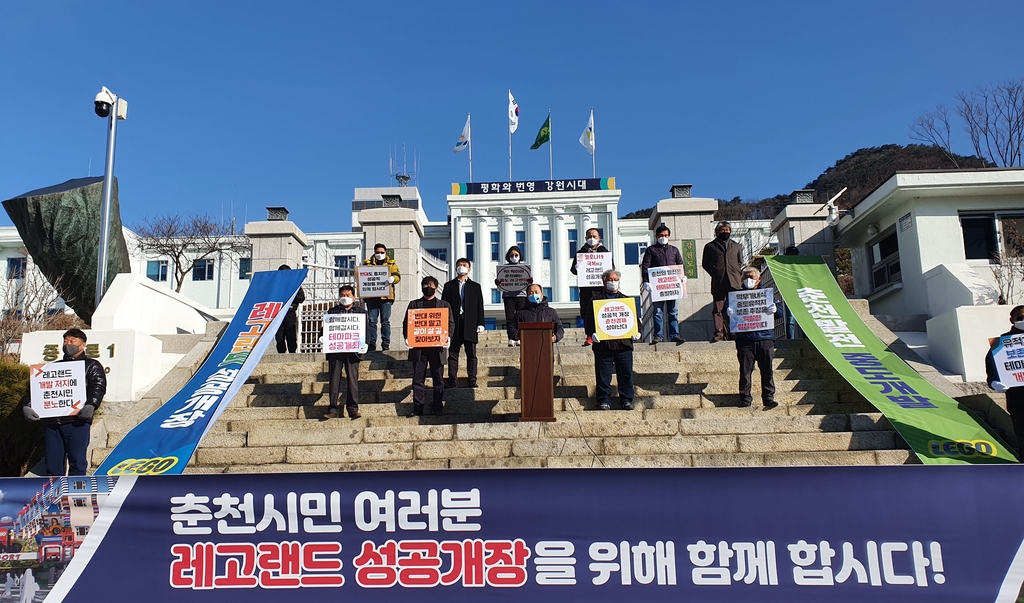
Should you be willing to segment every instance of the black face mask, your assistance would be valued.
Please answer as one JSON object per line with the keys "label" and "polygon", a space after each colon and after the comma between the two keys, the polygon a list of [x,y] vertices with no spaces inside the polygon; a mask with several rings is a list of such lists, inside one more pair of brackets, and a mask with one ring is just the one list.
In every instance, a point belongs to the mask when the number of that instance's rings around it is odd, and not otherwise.
{"label": "black face mask", "polygon": [[65,355],[72,356],[76,356],[80,351],[80,347],[68,344],[64,344],[63,347],[63,351]]}
{"label": "black face mask", "polygon": [[716,235],[719,240],[725,241],[729,240],[731,236],[731,232],[726,232],[722,231],[724,232],[720,232]]}
{"label": "black face mask", "polygon": [[422,290],[423,295],[428,298],[433,296],[437,290],[433,287],[423,287]]}

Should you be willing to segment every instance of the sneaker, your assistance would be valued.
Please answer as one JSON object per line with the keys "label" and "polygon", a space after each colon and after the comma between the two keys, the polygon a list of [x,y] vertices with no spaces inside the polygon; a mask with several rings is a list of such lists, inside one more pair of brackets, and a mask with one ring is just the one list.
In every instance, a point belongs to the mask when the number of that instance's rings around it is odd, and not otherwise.
{"label": "sneaker", "polygon": [[594,343],[591,335],[587,335],[585,342],[583,343],[581,347],[585,347],[590,346]]}
{"label": "sneaker", "polygon": [[681,345],[686,342],[686,340],[680,337],[676,337],[671,340],[677,345]]}
{"label": "sneaker", "polygon": [[650,345],[655,345],[662,342],[662,339],[659,337],[654,337],[651,342]]}
{"label": "sneaker", "polygon": [[763,403],[763,407],[765,410],[769,410],[778,407],[778,403],[773,400],[765,400]]}
{"label": "sneaker", "polygon": [[621,406],[623,410],[631,411],[634,410],[634,406],[633,402],[629,402],[625,403],[621,403],[623,404]]}
{"label": "sneaker", "polygon": [[388,343],[383,343],[381,347],[381,350],[383,351],[387,351],[391,348],[390,347]]}
{"label": "sneaker", "polygon": [[608,403],[602,403],[598,405],[598,409],[601,410],[610,410],[611,408],[610,404]]}
{"label": "sneaker", "polygon": [[348,414],[350,419],[354,420],[357,419],[361,418],[361,413],[357,410],[352,411],[350,410]]}
{"label": "sneaker", "polygon": [[368,343],[367,346],[369,352],[372,352],[376,350],[376,344],[374,343]]}
{"label": "sneaker", "polygon": [[334,408],[330,408],[325,417],[325,419],[336,419],[340,417],[340,413],[338,409]]}
{"label": "sneaker", "polygon": [[516,342],[513,340],[509,340],[508,343],[508,347],[516,347]]}

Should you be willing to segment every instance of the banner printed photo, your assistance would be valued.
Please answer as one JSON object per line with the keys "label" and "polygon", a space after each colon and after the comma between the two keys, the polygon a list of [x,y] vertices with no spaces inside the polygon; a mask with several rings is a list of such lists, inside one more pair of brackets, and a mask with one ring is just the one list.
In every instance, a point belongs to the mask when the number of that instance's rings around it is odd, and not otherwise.
{"label": "banner printed photo", "polygon": [[391,294],[391,286],[389,282],[390,270],[389,266],[368,266],[362,265],[356,267],[357,278],[360,298],[372,298],[389,297]]}
{"label": "banner printed photo", "polygon": [[619,339],[629,339],[638,334],[638,324],[635,300],[632,296],[612,299],[594,300],[595,322],[597,334],[600,341]]}

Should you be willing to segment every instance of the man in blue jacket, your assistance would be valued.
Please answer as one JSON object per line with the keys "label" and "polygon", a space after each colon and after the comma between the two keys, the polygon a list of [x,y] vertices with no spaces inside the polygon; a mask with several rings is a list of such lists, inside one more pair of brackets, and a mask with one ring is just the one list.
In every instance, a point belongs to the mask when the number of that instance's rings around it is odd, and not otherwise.
{"label": "man in blue jacket", "polygon": [[[764,409],[769,410],[779,405],[774,400],[775,388],[773,376],[774,340],[774,325],[769,329],[736,333],[734,335],[740,369],[739,384],[739,391],[741,398],[740,406],[747,407],[752,405],[751,386],[751,375],[756,362],[761,374],[762,400]],[[748,267],[742,271],[742,287],[746,290],[759,289],[761,281],[760,273],[756,268]],[[768,314],[777,315],[779,311],[774,301],[768,307]],[[725,311],[730,318],[736,312],[730,305]]]}

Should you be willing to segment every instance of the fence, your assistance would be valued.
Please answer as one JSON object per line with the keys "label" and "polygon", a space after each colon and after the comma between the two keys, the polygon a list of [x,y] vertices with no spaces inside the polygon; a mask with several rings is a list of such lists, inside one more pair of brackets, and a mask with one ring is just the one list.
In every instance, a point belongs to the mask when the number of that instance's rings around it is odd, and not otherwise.
{"label": "fence", "polygon": [[[781,294],[775,285],[773,277],[767,265],[766,261],[761,271],[761,288],[772,288],[774,292],[774,298],[777,303],[783,303],[779,300],[782,300]],[[786,324],[786,317],[788,313],[788,308],[780,316],[776,315],[775,319],[774,334],[776,339],[787,339]]]}
{"label": "fence", "polygon": [[328,309],[338,304],[338,290],[341,285],[348,284],[356,286],[355,270],[348,268],[340,269],[313,265],[309,265],[310,270],[302,288],[307,299],[298,309],[298,353],[318,353],[322,351],[320,340],[323,318]]}

